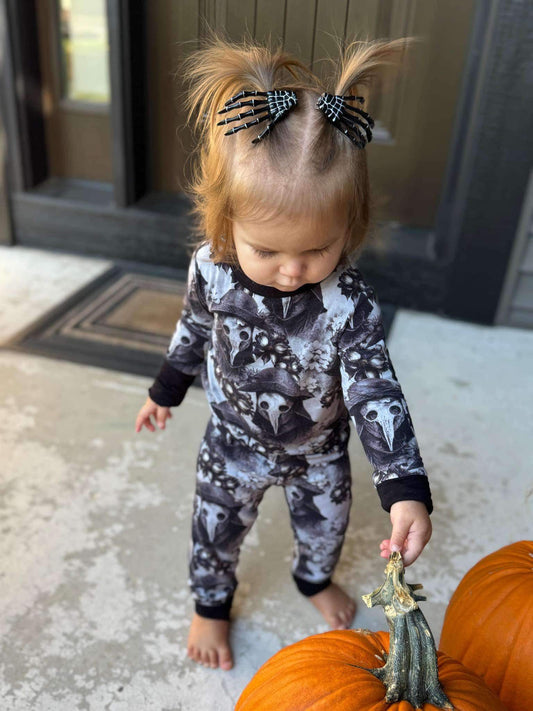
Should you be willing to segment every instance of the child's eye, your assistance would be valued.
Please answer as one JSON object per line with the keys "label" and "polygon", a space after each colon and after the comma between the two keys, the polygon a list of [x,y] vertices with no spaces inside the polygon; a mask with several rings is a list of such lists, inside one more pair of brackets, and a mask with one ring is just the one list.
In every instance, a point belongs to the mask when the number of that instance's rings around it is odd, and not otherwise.
{"label": "child's eye", "polygon": [[321,256],[322,255],[326,253],[330,250],[330,246],[329,245],[325,247],[320,249],[313,250],[314,253]]}
{"label": "child's eye", "polygon": [[[254,253],[261,258],[268,258],[272,257],[277,253],[271,251],[261,250],[254,248]],[[330,249],[329,245],[325,247],[320,249],[311,250],[311,253],[321,256],[328,252]]]}

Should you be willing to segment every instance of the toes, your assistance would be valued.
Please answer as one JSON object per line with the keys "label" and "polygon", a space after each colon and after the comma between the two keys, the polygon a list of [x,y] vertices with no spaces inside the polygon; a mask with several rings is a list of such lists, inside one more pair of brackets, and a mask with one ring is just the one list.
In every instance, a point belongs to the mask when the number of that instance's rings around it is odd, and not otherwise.
{"label": "toes", "polygon": [[188,656],[194,661],[200,664],[201,660],[200,650],[194,646],[190,646],[189,648],[188,646],[187,652]]}
{"label": "toes", "polygon": [[352,622],[355,615],[356,608],[355,604],[351,604],[343,610],[338,611],[333,617],[333,627],[336,629],[348,629]]}
{"label": "toes", "polygon": [[187,649],[187,655],[195,662],[204,666],[210,666],[208,652],[204,652],[200,649],[190,645]]}
{"label": "toes", "polygon": [[233,666],[233,662],[231,652],[229,648],[224,648],[219,652],[215,649],[201,650],[193,646],[189,646],[187,649],[187,656],[197,663],[210,668],[217,668],[219,667],[225,670],[230,670]]}
{"label": "toes", "polygon": [[220,651],[219,656],[219,664],[222,669],[227,670],[231,669],[233,665],[233,662],[230,650],[225,648]]}
{"label": "toes", "polygon": [[337,629],[346,629],[347,627],[347,614],[343,611],[341,611],[336,614],[337,625]]}
{"label": "toes", "polygon": [[344,613],[342,611],[338,611],[329,617],[329,623],[331,628],[335,630],[339,630],[346,629],[346,622],[344,617]]}
{"label": "toes", "polygon": [[218,666],[218,657],[217,650],[213,648],[210,648],[205,650],[203,658],[204,660],[204,667],[209,667],[212,669],[216,669]]}

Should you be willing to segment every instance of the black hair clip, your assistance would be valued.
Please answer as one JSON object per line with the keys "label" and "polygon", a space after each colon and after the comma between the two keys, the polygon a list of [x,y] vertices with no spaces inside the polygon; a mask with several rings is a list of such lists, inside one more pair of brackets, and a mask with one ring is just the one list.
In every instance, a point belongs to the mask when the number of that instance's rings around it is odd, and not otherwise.
{"label": "black hair clip", "polygon": [[[293,91],[280,89],[264,92],[253,90],[243,90],[225,102],[224,107],[218,113],[224,113],[245,106],[252,106],[253,108],[230,118],[226,118],[218,122],[217,125],[227,124],[244,118],[248,116],[257,115],[257,118],[249,122],[233,127],[223,135],[229,135],[266,120],[271,121],[262,132],[251,143],[256,143],[262,140],[271,130],[274,125],[284,117],[297,103],[297,97]],[[250,96],[264,97],[247,101],[240,101],[239,99]]]}
{"label": "black hair clip", "polygon": [[364,97],[348,95],[334,95],[324,92],[317,101],[316,108],[322,111],[328,120],[354,143],[359,148],[364,148],[366,144],[372,140],[372,134],[371,130],[374,126],[374,121],[370,115],[361,109],[351,106],[345,102],[349,100],[356,100],[362,103],[365,101]]}

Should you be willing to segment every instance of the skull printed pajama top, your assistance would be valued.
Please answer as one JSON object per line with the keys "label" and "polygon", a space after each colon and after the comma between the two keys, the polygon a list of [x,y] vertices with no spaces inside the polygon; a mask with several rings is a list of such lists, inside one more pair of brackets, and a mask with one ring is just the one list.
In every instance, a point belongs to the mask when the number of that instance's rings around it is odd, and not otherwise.
{"label": "skull printed pajama top", "polygon": [[235,574],[241,543],[255,521],[262,496],[270,485],[283,486],[295,540],[291,575],[303,595],[313,595],[328,586],[343,544],[351,501],[351,476],[347,450],[351,418],[373,469],[372,480],[386,512],[399,500],[421,500],[432,511],[431,493],[408,408],[387,349],[380,307],[374,290],[354,264],[341,264],[321,283],[306,284],[291,293],[252,282],[239,267],[211,261],[209,245],[204,243],[192,255],[182,312],[158,376],[149,391],[152,400],[162,406],[179,406],[196,375],[200,375],[212,413],[200,447],[189,559],[189,582],[198,615],[228,620],[237,581]]}

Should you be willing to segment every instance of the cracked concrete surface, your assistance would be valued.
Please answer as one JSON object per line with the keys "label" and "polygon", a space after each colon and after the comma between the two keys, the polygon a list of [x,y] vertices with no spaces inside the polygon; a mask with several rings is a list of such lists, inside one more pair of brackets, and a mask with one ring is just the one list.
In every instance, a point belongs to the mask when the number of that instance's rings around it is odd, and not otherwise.
{"label": "cracked concrete surface", "polygon": [[37,326],[39,322],[56,307],[60,305],[70,296],[109,270],[114,264],[106,260],[54,252],[22,246],[10,247],[0,245],[0,347],[15,343]]}

